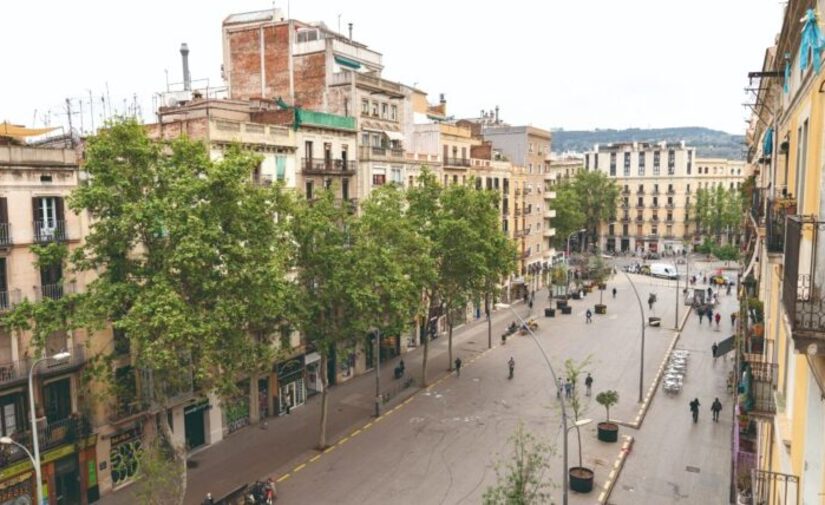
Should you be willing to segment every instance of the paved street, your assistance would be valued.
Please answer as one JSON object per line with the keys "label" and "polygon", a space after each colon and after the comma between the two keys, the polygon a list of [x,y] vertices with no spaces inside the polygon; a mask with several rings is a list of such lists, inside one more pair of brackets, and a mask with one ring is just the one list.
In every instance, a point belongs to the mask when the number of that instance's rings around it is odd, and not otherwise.
{"label": "paved street", "polygon": [[[561,461],[560,412],[548,371],[534,344],[528,337],[516,337],[479,357],[473,344],[461,343],[457,346],[467,365],[460,377],[451,376],[379,420],[357,430],[327,453],[279,470],[278,475],[290,474],[279,486],[283,503],[379,504],[384,503],[478,503],[485,488],[495,482],[494,464],[508,449],[507,440],[520,420],[533,433],[551,442],[556,448],[549,477],[558,485],[561,481]],[[572,301],[574,315],[540,320],[539,336],[558,371],[567,357],[579,360],[591,354],[595,393],[608,387],[619,390],[622,400],[611,412],[613,418],[632,419],[637,413],[639,333],[638,305],[623,275],[608,283],[619,288],[618,300],[607,300],[609,315],[594,317],[593,325],[585,325],[584,310],[598,301],[598,294],[590,294],[584,301]],[[582,430],[584,465],[596,470],[596,487],[592,494],[579,496],[571,492],[571,503],[593,503],[599,495],[600,488],[620,450],[620,444],[606,444],[595,440],[595,422]],[[647,330],[645,391],[675,332],[665,328]],[[657,292],[656,315],[673,320],[675,290],[662,281],[634,276],[643,298],[651,291]],[[603,408],[587,398],[585,416],[600,422],[604,417]],[[517,363],[515,380],[506,380],[506,362],[513,355]],[[577,463],[575,433],[570,433],[570,465]]]}

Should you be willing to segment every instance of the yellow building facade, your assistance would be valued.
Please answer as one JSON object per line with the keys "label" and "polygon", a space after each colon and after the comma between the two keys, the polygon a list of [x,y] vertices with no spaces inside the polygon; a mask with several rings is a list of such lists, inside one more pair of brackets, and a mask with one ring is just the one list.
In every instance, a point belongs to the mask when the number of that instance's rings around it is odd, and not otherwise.
{"label": "yellow building facade", "polygon": [[777,504],[825,504],[825,284],[825,179],[822,175],[825,102],[825,74],[812,59],[820,57],[815,40],[800,36],[804,29],[815,33],[819,25],[809,9],[818,2],[792,1],[786,5],[782,29],[775,46],[767,49],[762,70],[750,76],[759,79],[755,98],[754,113],[748,133],[749,163],[755,174],[749,216],[750,253],[743,277],[743,299],[749,299],[747,324],[739,326],[738,429],[734,435],[736,482],[740,495],[752,493],[754,503]]}

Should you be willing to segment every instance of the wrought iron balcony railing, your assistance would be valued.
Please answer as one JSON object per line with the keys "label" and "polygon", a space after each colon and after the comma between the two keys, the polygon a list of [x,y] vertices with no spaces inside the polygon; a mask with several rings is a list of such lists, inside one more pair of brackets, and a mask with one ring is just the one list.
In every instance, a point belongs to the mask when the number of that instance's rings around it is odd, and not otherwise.
{"label": "wrought iron balcony railing", "polygon": [[752,503],[756,504],[775,505],[799,505],[799,479],[797,476],[775,472],[753,469],[751,473]]}
{"label": "wrought iron balcony railing", "polygon": [[7,223],[0,223],[0,247],[5,247],[9,246],[13,244],[11,229],[11,224],[6,222]]}
{"label": "wrought iron balcony railing", "polygon": [[469,158],[446,157],[443,161],[444,166],[457,167],[470,167],[471,163]]}
{"label": "wrought iron balcony railing", "polygon": [[34,242],[39,243],[43,243],[55,241],[65,241],[67,237],[66,234],[66,224],[65,220],[49,220],[45,221],[33,221],[34,237]]}
{"label": "wrought iron balcony railing", "polygon": [[[66,361],[58,361],[48,360],[38,366],[35,371],[39,375],[52,375],[58,373],[62,373],[82,366],[85,362],[85,348],[81,345],[76,345],[70,350],[71,355]],[[0,386],[17,384],[21,384],[27,381],[29,371],[33,361],[30,357],[22,360],[12,361],[4,363],[0,363]]]}
{"label": "wrought iron balcony railing", "polygon": [[767,210],[766,231],[766,240],[767,248],[769,253],[782,253],[784,248],[785,239],[786,217],[796,214],[796,200],[783,198],[779,199],[768,200]]}
{"label": "wrought iron balcony railing", "polygon": [[745,354],[745,360],[742,364],[742,381],[740,385],[740,390],[745,396],[743,409],[752,414],[772,417],[776,411],[776,404],[774,396],[777,382],[777,364],[764,361],[761,355],[755,355]]}
{"label": "wrought iron balcony railing", "polygon": [[351,160],[333,159],[302,158],[301,167],[303,173],[308,174],[333,175],[354,175],[357,168],[357,163]]}
{"label": "wrought iron balcony railing", "polygon": [[783,302],[792,331],[792,336],[797,350],[803,353],[825,355],[825,276],[824,265],[819,263],[823,257],[824,243],[820,241],[822,233],[825,229],[825,223],[812,216],[789,216],[786,222],[787,229],[784,250]]}
{"label": "wrought iron balcony railing", "polygon": [[[91,432],[90,424],[85,417],[73,413],[72,417],[49,423],[39,423],[38,436],[39,448],[41,452],[66,444],[73,443],[79,439],[88,436]],[[28,457],[24,451],[13,445],[5,445],[0,450],[0,467],[4,467]],[[27,422],[26,431],[19,431],[9,435],[13,440],[32,451],[32,439],[30,427]]]}

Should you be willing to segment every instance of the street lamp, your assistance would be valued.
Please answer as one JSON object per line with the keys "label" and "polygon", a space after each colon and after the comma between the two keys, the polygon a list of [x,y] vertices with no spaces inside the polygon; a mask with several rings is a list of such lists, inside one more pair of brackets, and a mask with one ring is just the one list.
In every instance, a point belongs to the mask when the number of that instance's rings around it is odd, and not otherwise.
{"label": "street lamp", "polygon": [[643,399],[643,381],[644,361],[645,325],[643,305],[639,294],[634,283],[626,272],[623,272],[630,284],[638,301],[641,319],[641,344],[640,367],[639,392],[639,403],[641,403]]}
{"label": "street lamp", "polygon": [[[567,433],[570,428],[568,426],[567,414],[564,399],[560,397],[560,403],[565,436],[563,442],[563,457],[564,461],[563,474],[563,498],[562,505],[568,505],[568,472],[567,468],[568,452],[568,448]],[[557,377],[550,361],[543,347],[535,334],[529,326],[524,320],[509,304],[497,303],[496,308],[507,308],[520,322],[523,327],[526,328],[533,341],[538,347],[547,365],[552,377],[554,389],[558,383]],[[590,420],[583,420],[575,422],[574,427],[579,423]]]}
{"label": "street lamp", "polygon": [[572,236],[577,234],[586,232],[586,229],[581,229],[570,233],[567,238],[567,255],[569,258],[570,254],[570,240]]}
{"label": "street lamp", "polygon": [[[28,379],[28,383],[30,406],[30,412],[32,431],[32,438],[33,454],[24,449],[32,461],[34,468],[36,478],[37,492],[37,505],[43,503],[43,491],[39,447],[39,440],[37,426],[37,420],[35,408],[35,400],[33,384],[33,377],[35,369],[41,362],[51,359],[60,362],[67,360],[72,355],[68,352],[64,351],[56,354],[50,357],[46,356],[38,359],[34,361],[29,371]],[[0,444],[7,444],[3,439],[12,440],[8,437],[1,437]],[[23,447],[13,441],[16,446]]]}

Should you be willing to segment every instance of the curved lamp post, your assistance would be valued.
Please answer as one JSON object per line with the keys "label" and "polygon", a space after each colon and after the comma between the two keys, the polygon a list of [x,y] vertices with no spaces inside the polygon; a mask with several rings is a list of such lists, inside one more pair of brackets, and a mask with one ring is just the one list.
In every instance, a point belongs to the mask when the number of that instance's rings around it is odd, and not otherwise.
{"label": "curved lamp post", "polygon": [[[577,428],[586,424],[590,420],[581,420],[568,427],[568,418],[564,398],[561,396],[560,401],[564,431],[563,452],[564,465],[563,470],[563,496],[562,505],[568,505],[568,472],[567,468],[568,450],[567,434],[570,428]],[[527,330],[532,339],[539,349],[547,365],[552,377],[554,389],[558,383],[556,374],[544,349],[537,337],[524,320],[509,304],[497,303],[496,308],[508,308],[513,314]]]}
{"label": "curved lamp post", "polygon": [[[639,403],[641,403],[643,399],[643,386],[644,364],[645,327],[644,312],[642,301],[635,285],[627,273],[628,272],[623,272],[630,284],[638,301],[641,319],[641,344],[640,367],[639,392]],[[678,303],[678,296],[677,301]]]}
{"label": "curved lamp post", "polygon": [[570,233],[567,238],[567,256],[569,257],[571,253],[570,252],[570,240],[572,236],[577,234],[586,232],[588,230],[584,229],[580,229]]}
{"label": "curved lamp post", "polygon": [[72,355],[68,352],[64,351],[56,354],[50,357],[43,357],[35,360],[29,370],[28,381],[32,438],[33,453],[31,453],[23,446],[7,437],[0,438],[0,444],[8,445],[9,442],[23,449],[32,461],[34,468],[36,478],[37,492],[37,505],[44,501],[39,448],[39,441],[37,425],[37,418],[35,408],[35,400],[33,384],[33,377],[35,369],[40,363],[51,359],[60,362],[69,359]]}

